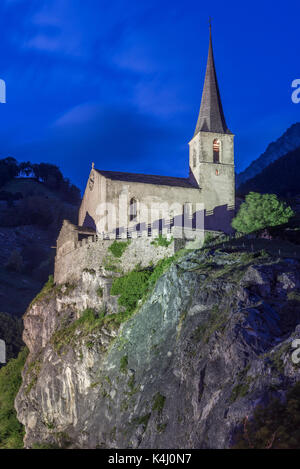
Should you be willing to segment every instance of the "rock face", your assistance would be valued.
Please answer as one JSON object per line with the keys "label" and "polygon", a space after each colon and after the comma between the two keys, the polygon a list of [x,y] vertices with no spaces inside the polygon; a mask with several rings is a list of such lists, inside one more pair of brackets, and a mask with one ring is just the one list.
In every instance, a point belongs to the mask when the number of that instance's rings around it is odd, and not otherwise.
{"label": "rock face", "polygon": [[[31,447],[36,443],[48,443],[73,448],[229,448],[234,442],[235,432],[247,414],[251,415],[257,403],[267,403],[272,396],[284,398],[285,391],[300,378],[300,371],[291,359],[292,341],[300,336],[300,283],[299,262],[290,259],[275,260],[261,254],[235,253],[196,250],[188,252],[163,275],[132,317],[123,323],[80,320],[80,312],[88,306],[101,312],[105,300],[96,293],[104,278],[85,272],[76,286],[54,287],[38,299],[27,312],[24,318],[24,340],[31,351],[23,372],[23,384],[16,399],[17,415],[26,428],[25,447]],[[117,309],[116,298],[111,297],[108,302],[110,312]]]}
{"label": "rock face", "polygon": [[273,162],[282,156],[299,147],[300,145],[300,122],[294,124],[279,138],[274,142],[268,145],[266,151],[255,160],[243,171],[236,176],[236,183],[237,187],[244,183],[258,174],[271,163]]}

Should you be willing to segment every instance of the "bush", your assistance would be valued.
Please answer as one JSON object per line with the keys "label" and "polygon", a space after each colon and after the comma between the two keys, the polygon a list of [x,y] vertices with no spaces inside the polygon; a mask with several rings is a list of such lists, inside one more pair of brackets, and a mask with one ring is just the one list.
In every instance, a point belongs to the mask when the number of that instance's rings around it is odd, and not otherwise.
{"label": "bush", "polygon": [[278,449],[298,449],[300,445],[300,429],[299,425],[300,419],[300,383],[298,382],[295,386],[291,388],[287,394],[286,402],[282,403],[277,399],[273,399],[267,407],[257,407],[252,420],[245,419],[242,430],[237,434],[235,448],[240,449],[263,449],[267,448]]}
{"label": "bush", "polygon": [[127,248],[130,243],[130,240],[122,242],[123,241],[115,241],[109,246],[109,250],[113,255],[113,256],[117,258],[121,258],[123,254]]}
{"label": "bush", "polygon": [[133,311],[136,307],[138,302],[144,295],[147,290],[149,277],[151,276],[151,271],[147,271],[143,270],[142,271],[134,270],[124,276],[119,278],[114,279],[111,290],[111,295],[120,295],[118,302],[120,305],[125,307],[127,311]]}
{"label": "bush", "polygon": [[173,236],[169,241],[167,238],[160,234],[160,235],[151,242],[151,245],[153,245],[157,247],[163,247],[167,248],[168,247],[172,244],[173,240]]}
{"label": "bush", "polygon": [[210,244],[215,242],[217,240],[218,236],[218,235],[215,234],[210,232],[206,232],[208,233],[205,233],[204,244],[203,242],[203,247],[206,246],[210,245]]}
{"label": "bush", "polygon": [[111,290],[111,295],[120,295],[118,302],[120,305],[125,307],[127,312],[133,312],[137,306],[139,301],[154,287],[157,281],[169,268],[172,264],[174,262],[182,256],[185,251],[180,249],[174,256],[164,258],[157,263],[155,267],[142,269],[136,269],[124,275],[123,277],[115,278],[112,285]]}
{"label": "bush", "polygon": [[243,202],[237,215],[233,220],[232,223],[233,228],[239,232],[247,234],[264,228],[280,225],[288,222],[288,221],[294,214],[293,210],[283,202],[280,201],[275,194],[262,194],[251,192],[246,196],[244,204]]}
{"label": "bush", "polygon": [[24,430],[22,424],[17,420],[16,413],[14,406],[14,401],[22,382],[21,373],[28,354],[27,348],[23,348],[16,359],[11,359],[6,366],[0,370],[0,449],[18,449],[23,448],[23,442]]}

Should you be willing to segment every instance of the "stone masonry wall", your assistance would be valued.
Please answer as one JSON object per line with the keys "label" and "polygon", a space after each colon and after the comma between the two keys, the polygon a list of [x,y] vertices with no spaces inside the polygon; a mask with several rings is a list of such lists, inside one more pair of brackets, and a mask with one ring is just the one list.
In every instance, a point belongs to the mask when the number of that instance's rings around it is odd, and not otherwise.
{"label": "stone masonry wall", "polygon": [[115,258],[108,248],[116,240],[108,239],[98,239],[94,242],[92,238],[82,240],[77,247],[61,255],[57,255],[55,261],[55,266],[54,279],[57,284],[70,283],[80,280],[83,270],[94,270],[97,272],[111,271],[119,270],[125,272],[132,270],[135,266],[139,264],[143,267],[148,266],[151,262],[156,263],[161,259],[172,255],[185,244],[184,240],[176,239],[167,247],[152,244],[154,237],[144,238],[139,238],[126,240],[117,240],[117,242],[128,242],[128,245],[121,258]]}

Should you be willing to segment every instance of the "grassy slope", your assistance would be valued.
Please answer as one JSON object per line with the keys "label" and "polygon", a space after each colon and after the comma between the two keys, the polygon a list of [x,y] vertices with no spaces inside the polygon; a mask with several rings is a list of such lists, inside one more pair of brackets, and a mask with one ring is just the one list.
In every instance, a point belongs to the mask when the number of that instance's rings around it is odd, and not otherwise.
{"label": "grassy slope", "polygon": [[23,442],[24,430],[22,425],[17,421],[16,414],[14,407],[14,399],[21,385],[21,374],[28,352],[26,348],[23,348],[16,359],[11,359],[7,365],[0,370],[0,449],[16,449],[23,448]]}
{"label": "grassy slope", "polygon": [[17,178],[10,181],[1,187],[1,191],[5,191],[13,193],[21,192],[24,198],[31,195],[40,195],[45,196],[51,198],[58,198],[56,194],[45,186],[43,183],[37,181],[32,178]]}

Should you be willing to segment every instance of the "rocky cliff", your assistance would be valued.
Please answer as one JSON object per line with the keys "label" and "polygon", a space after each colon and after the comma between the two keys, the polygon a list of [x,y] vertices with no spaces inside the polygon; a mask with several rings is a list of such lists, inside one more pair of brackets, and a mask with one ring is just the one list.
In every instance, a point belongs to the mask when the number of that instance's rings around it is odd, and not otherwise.
{"label": "rocky cliff", "polygon": [[24,339],[30,351],[23,373],[23,383],[15,402],[19,419],[26,427],[25,447],[43,443],[74,448],[228,448],[234,443],[236,432],[246,415],[250,415],[259,403],[266,404],[274,395],[283,400],[286,390],[300,378],[300,370],[291,360],[293,338],[300,338],[300,280],[299,261],[291,259],[274,259],[263,253],[230,252],[206,249],[186,252],[175,260],[138,303],[138,308],[129,316],[117,310],[117,297],[103,298],[101,285],[107,280],[104,272],[83,272],[81,280],[75,285],[56,286],[49,283],[28,310],[24,318]]}

